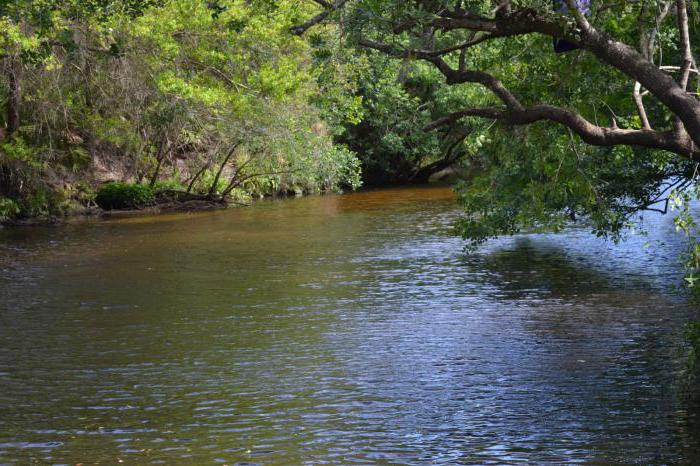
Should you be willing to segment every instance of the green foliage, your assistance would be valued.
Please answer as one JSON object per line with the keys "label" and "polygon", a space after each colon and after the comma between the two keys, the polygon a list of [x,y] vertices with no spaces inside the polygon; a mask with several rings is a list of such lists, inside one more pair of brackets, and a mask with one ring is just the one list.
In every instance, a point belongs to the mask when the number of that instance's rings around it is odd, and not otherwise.
{"label": "green foliage", "polygon": [[682,185],[678,188],[673,190],[669,196],[669,206],[671,211],[675,211],[674,223],[676,230],[686,238],[685,248],[681,256],[681,260],[687,272],[684,279],[687,286],[698,293],[700,281],[700,235],[698,231],[698,225],[690,209],[692,202],[700,199],[700,185],[696,182],[690,186]]}
{"label": "green foliage", "polygon": [[[314,9],[300,0],[274,2],[233,0],[208,1],[160,0],[141,2],[130,0],[89,1],[44,0],[37,2],[21,1],[0,5],[0,58],[22,68],[22,123],[18,132],[4,142],[0,173],[7,182],[1,189],[4,197],[18,200],[24,213],[50,210],[64,190],[84,204],[85,197],[61,186],[91,179],[94,167],[103,167],[124,181],[155,182],[156,188],[164,177],[174,181],[167,189],[186,189],[193,175],[204,169],[204,175],[194,182],[195,190],[208,194],[216,173],[222,172],[215,192],[230,194],[245,187],[268,194],[292,186],[307,192],[358,186],[358,159],[343,147],[336,147],[324,118],[357,118],[358,99],[341,89],[333,95],[337,110],[331,110],[330,99],[319,98],[337,84],[343,89],[350,89],[349,77],[333,64],[319,70],[310,41],[289,34],[289,28]],[[0,100],[7,101],[10,92],[8,76],[0,75]],[[223,166],[229,147],[238,147],[234,158]],[[46,199],[47,205],[37,211],[38,199]],[[321,81],[322,72],[330,78]]]}
{"label": "green foliage", "polygon": [[31,147],[23,139],[16,137],[0,145],[0,198],[4,199],[3,220],[19,217],[48,217],[60,214],[61,207],[60,200],[60,193],[53,191],[47,184],[45,179],[46,167],[50,160],[43,149],[39,147]]}
{"label": "green foliage", "polygon": [[142,208],[152,204],[155,200],[155,190],[147,185],[116,182],[112,182],[106,184],[99,189],[96,195],[95,200],[98,206],[106,210],[110,210]]}
{"label": "green foliage", "polygon": [[[384,184],[388,182],[406,182],[422,164],[439,158],[442,154],[438,133],[424,133],[421,128],[434,119],[433,106],[427,104],[432,97],[433,85],[437,84],[439,78],[427,70],[425,66],[411,64],[404,66],[377,54],[372,54],[369,60],[370,68],[359,77],[359,93],[362,98],[362,108],[363,118],[361,122],[345,124],[345,132],[339,139],[360,155],[364,166],[365,179],[372,184]],[[427,86],[422,86],[421,77],[429,81]]]}
{"label": "green foliage", "polygon": [[460,232],[475,246],[495,236],[513,234],[524,230],[535,231],[540,230],[557,231],[571,221],[580,220],[587,222],[596,234],[618,240],[633,223],[639,212],[649,208],[663,210],[665,195],[669,193],[670,184],[692,176],[695,164],[664,152],[623,147],[599,148],[588,146],[556,127],[543,123],[515,131],[496,126],[488,131],[489,136],[469,159],[475,169],[473,178],[461,185],[460,191],[466,214],[460,225]]}
{"label": "green foliage", "polygon": [[183,191],[186,187],[177,179],[170,179],[166,180],[157,181],[154,185],[153,190],[154,192],[171,190],[174,191]]}
{"label": "green foliage", "polygon": [[8,198],[0,197],[0,221],[4,221],[12,219],[19,215],[21,211],[17,201]]}

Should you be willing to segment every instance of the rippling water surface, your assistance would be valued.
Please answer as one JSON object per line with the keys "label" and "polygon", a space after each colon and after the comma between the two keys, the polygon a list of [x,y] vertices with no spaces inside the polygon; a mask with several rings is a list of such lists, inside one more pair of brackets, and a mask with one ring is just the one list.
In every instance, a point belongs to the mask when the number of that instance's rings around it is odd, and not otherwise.
{"label": "rippling water surface", "polygon": [[693,311],[668,288],[680,277],[675,258],[679,247],[670,218],[650,219],[651,238],[635,237],[616,247],[575,228],[560,235],[529,235],[496,241],[474,255],[463,254],[463,241],[450,235],[450,224],[460,214],[449,189],[399,189],[258,203],[252,208],[201,214],[129,219],[46,228],[0,229],[0,464],[116,463],[135,464],[512,464],[520,462],[606,464],[692,464],[700,460],[700,432],[693,405],[681,386],[684,363],[682,327]]}

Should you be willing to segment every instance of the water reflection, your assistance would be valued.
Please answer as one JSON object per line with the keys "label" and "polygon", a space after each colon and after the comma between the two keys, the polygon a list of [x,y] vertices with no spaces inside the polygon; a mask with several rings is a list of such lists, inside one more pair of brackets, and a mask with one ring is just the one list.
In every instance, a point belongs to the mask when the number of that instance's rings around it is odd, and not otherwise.
{"label": "water reflection", "polygon": [[[577,229],[558,236],[536,235],[494,242],[477,255],[464,255],[461,241],[448,233],[458,211],[449,190],[414,189],[382,191],[261,203],[250,209],[193,215],[130,219],[60,228],[0,231],[0,293],[0,463],[68,463],[123,460],[128,463],[391,464],[585,463],[589,464],[692,463],[700,443],[693,412],[679,394],[682,324],[693,312],[667,289],[680,274],[674,265],[677,244],[645,251],[640,237],[615,248]],[[654,219],[653,235],[665,236],[668,220]]]}

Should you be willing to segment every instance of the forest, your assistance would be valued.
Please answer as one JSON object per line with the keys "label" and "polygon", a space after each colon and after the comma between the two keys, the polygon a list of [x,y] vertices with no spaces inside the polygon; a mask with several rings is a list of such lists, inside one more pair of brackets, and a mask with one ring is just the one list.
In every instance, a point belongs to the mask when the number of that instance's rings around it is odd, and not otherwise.
{"label": "forest", "polygon": [[2,49],[2,101],[1,218],[55,217],[96,204],[104,208],[137,207],[163,199],[172,201],[246,199],[252,196],[354,189],[360,186],[426,182],[430,175],[453,166],[470,179],[461,189],[466,214],[462,232],[477,243],[492,236],[531,227],[556,229],[572,219],[585,218],[599,234],[618,236],[643,209],[667,210],[669,202],[683,205],[693,181],[700,138],[700,108],[694,93],[698,82],[692,41],[698,22],[694,4],[670,1],[621,2],[616,5],[562,2],[414,1],[222,1],[45,0],[4,2],[0,8]]}

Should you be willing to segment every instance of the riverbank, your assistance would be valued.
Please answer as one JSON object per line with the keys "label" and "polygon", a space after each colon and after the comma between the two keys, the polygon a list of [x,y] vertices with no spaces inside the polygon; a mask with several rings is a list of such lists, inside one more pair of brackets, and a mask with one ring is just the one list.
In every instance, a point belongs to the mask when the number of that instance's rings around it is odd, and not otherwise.
{"label": "riverbank", "polygon": [[97,219],[109,219],[159,215],[173,213],[186,213],[228,209],[232,207],[246,207],[252,204],[247,203],[219,200],[191,200],[182,202],[166,202],[155,205],[145,206],[141,208],[119,209],[106,210],[95,206],[86,207],[79,209],[73,209],[60,216],[43,217],[16,219],[8,219],[0,222],[0,228],[18,226],[38,226],[59,225]]}
{"label": "riverbank", "polygon": [[[229,208],[233,204],[229,203],[210,201],[190,201],[181,203],[164,203],[160,205],[147,206],[142,208],[122,209],[105,210],[95,206],[71,210],[60,216],[40,217],[16,219],[8,219],[0,222],[0,228],[4,227],[23,226],[37,226],[58,225],[96,219],[108,219],[129,217],[158,215],[166,213],[203,211]],[[234,205],[240,206],[245,204],[238,203]]]}
{"label": "riverbank", "polygon": [[[157,182],[153,185],[110,181],[76,195],[62,202],[52,198],[51,203],[53,208],[39,211],[36,215],[16,215],[0,215],[0,225],[10,226],[17,225],[45,225],[58,224],[83,219],[124,217],[179,212],[192,212],[248,206],[257,199],[322,194],[329,191],[279,187],[273,190],[256,185],[249,185],[245,188],[239,187],[242,183],[231,183],[234,189],[225,189],[223,194],[212,192],[213,188],[208,188],[209,192],[203,193],[191,192],[193,181],[188,188],[173,180]],[[66,192],[74,192],[70,187],[79,184],[74,180],[71,185],[63,183]],[[230,171],[221,171],[230,176]],[[334,192],[341,192],[337,187]]]}
{"label": "riverbank", "polygon": [[[325,191],[307,192],[299,190],[282,190],[271,193],[257,193],[253,195],[248,194],[244,196],[245,200],[217,196],[193,195],[184,191],[171,190],[166,194],[159,194],[154,197],[153,203],[145,205],[118,209],[104,209],[97,205],[93,196],[86,205],[79,205],[75,202],[60,215],[54,215],[14,219],[0,219],[0,227],[25,226],[58,225],[96,219],[109,219],[157,215],[175,213],[184,213],[226,209],[234,207],[248,207],[259,200],[268,199],[282,199],[309,196],[335,194],[343,192],[339,190],[333,192]],[[465,179],[464,173],[459,173],[453,169],[440,171],[427,183],[390,186],[373,186],[350,191],[383,191],[392,189],[417,189],[437,187],[451,187],[456,181]],[[176,200],[179,195],[182,200]]]}

